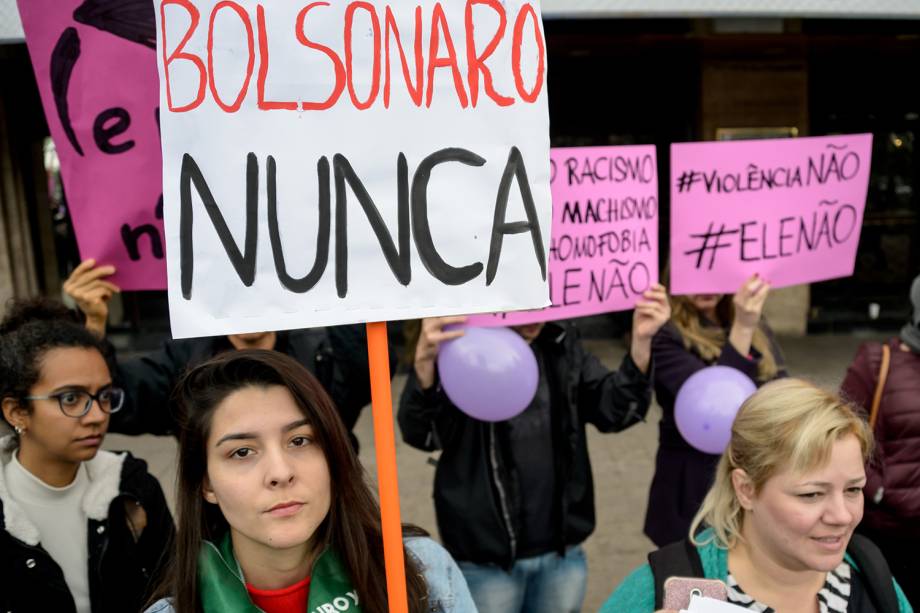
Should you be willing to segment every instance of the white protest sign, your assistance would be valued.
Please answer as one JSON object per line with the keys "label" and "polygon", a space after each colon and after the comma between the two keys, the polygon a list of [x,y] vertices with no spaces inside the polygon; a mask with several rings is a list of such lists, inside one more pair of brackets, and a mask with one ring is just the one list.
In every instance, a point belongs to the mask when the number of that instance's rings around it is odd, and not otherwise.
{"label": "white protest sign", "polygon": [[174,338],[548,306],[547,263],[551,223],[546,57],[539,2],[525,0],[298,2],[156,0],[169,295]]}

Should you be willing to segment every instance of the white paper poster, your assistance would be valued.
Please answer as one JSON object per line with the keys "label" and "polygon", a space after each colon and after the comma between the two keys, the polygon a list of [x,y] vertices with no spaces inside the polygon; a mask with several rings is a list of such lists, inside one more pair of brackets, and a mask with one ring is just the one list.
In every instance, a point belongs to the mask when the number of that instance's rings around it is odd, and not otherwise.
{"label": "white paper poster", "polygon": [[173,336],[183,337],[543,307],[548,305],[547,264],[551,223],[546,57],[539,3],[520,0],[300,2],[156,0],[169,294]]}

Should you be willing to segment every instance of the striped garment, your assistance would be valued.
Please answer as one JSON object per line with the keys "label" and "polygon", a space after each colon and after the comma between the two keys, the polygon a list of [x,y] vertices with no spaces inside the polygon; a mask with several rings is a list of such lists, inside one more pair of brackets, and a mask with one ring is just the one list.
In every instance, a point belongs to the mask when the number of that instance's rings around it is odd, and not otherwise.
{"label": "striped garment", "polygon": [[[817,595],[820,613],[846,613],[851,590],[851,567],[844,561],[834,570],[827,575],[824,585]],[[738,584],[733,575],[729,572],[727,580],[729,602],[759,613],[775,613],[774,609],[756,601],[745,593]]]}

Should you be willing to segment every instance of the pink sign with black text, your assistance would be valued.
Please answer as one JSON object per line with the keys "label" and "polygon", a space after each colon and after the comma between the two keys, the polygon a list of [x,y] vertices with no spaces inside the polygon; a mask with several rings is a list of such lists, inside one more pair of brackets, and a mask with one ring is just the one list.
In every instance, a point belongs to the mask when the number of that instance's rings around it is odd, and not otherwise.
{"label": "pink sign with black text", "polygon": [[544,309],[472,316],[466,324],[472,326],[507,326],[570,318],[631,309],[649,287],[658,281],[658,180],[656,151],[653,145],[610,147],[555,148],[551,150],[551,184],[553,204],[553,224],[550,244],[548,280],[552,305]]}
{"label": "pink sign with black text", "polygon": [[853,274],[868,189],[872,146],[872,134],[838,136],[767,140],[673,144],[671,150],[671,290],[673,294],[733,293],[748,278],[757,272],[776,288],[848,276]]}
{"label": "pink sign with black text", "polygon": [[114,264],[118,270],[112,280],[127,290],[166,289],[165,247],[162,218],[162,168],[159,132],[159,86],[155,53],[156,43],[154,4],[149,0],[19,0],[18,5],[49,128],[60,159],[63,183],[82,259],[94,258],[101,264]]}

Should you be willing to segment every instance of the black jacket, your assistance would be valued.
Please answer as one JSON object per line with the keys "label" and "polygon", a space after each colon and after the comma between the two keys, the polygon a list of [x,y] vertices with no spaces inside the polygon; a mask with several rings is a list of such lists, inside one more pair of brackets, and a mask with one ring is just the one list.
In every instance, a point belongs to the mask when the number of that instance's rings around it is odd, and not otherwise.
{"label": "black jacket", "polygon": [[[161,349],[139,358],[123,360],[115,368],[117,384],[126,390],[125,406],[111,418],[109,431],[126,434],[149,434],[164,435],[176,432],[176,411],[170,400],[174,386],[186,370],[233,348],[226,336],[166,341]],[[370,387],[364,326],[337,326],[333,327],[278,332],[275,349],[295,359],[315,375],[334,401],[347,428],[351,431],[358,418],[361,410],[370,400]]]}
{"label": "black jacket", "polygon": [[[434,499],[440,535],[446,548],[457,560],[511,566],[517,557],[518,513],[526,492],[518,491],[515,474],[506,457],[508,450],[506,424],[478,421],[457,410],[438,385],[422,391],[412,371],[401,398],[398,418],[405,443],[426,451],[442,450],[435,474]],[[651,400],[650,378],[640,372],[628,354],[618,371],[608,371],[595,357],[584,350],[574,328],[548,323],[536,340],[545,359],[553,421],[555,480],[558,485],[553,510],[557,525],[556,548],[561,554],[567,545],[582,543],[595,528],[593,483],[587,447],[585,424],[590,422],[602,432],[620,431],[644,419]]]}
{"label": "black jacket", "polygon": [[[147,471],[146,463],[128,454],[101,451],[87,465],[92,483],[83,504],[88,516],[88,561],[91,608],[93,613],[128,613],[140,611],[160,577],[174,538],[174,525],[159,483]],[[38,612],[75,613],[75,604],[64,579],[63,571],[40,544],[37,530],[24,514],[22,508],[10,499],[0,471],[0,581],[0,611],[15,613]],[[125,507],[137,503],[142,506],[147,516],[147,523],[137,542],[129,528]]]}

